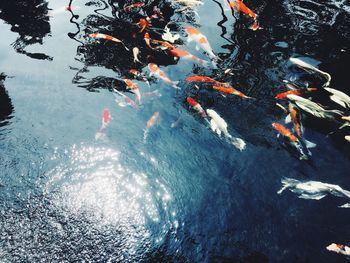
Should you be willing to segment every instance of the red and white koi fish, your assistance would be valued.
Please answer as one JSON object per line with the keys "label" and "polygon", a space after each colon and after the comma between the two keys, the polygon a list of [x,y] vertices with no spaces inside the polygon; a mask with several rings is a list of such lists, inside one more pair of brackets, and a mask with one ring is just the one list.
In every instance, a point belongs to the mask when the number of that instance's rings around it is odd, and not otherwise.
{"label": "red and white koi fish", "polygon": [[248,96],[247,96],[243,93],[230,86],[226,87],[220,86],[215,86],[214,84],[213,89],[217,90],[222,93],[227,94],[231,94],[239,96],[243,98],[253,98]]}
{"label": "red and white koi fish", "polygon": [[149,47],[151,49],[153,49],[150,43],[151,43],[151,39],[150,38],[149,33],[145,33],[144,36],[144,40],[148,48]]}
{"label": "red and white koi fish", "polygon": [[318,90],[315,88],[305,88],[307,89],[300,90],[292,89],[288,91],[280,93],[275,96],[276,99],[286,99],[288,95],[294,95],[301,96],[303,93]]}
{"label": "red and white koi fish", "polygon": [[231,1],[229,1],[229,4],[231,8],[234,8],[248,16],[249,16],[255,20],[257,19],[257,15],[250,9],[240,0],[235,0],[235,2]]}
{"label": "red and white koi fish", "polygon": [[128,6],[126,6],[122,9],[125,11],[127,11],[133,8],[139,8],[144,6],[146,4],[140,3],[134,3],[136,4],[132,4]]}
{"label": "red and white koi fish", "polygon": [[159,112],[154,112],[154,113],[151,117],[147,122],[146,127],[144,131],[144,142],[146,142],[149,132],[149,130],[156,122],[159,116]]}
{"label": "red and white koi fish", "polygon": [[151,21],[148,17],[144,18],[140,18],[139,22],[136,24],[140,27],[140,31],[139,31],[140,33],[144,31],[149,29],[150,26],[152,26]]}
{"label": "red and white koi fish", "polygon": [[102,119],[102,124],[98,132],[96,133],[95,138],[97,140],[101,139],[101,138],[105,137],[105,135],[104,131],[109,124],[111,120],[111,117],[110,112],[108,108],[106,108],[103,110]]}
{"label": "red and white koi fish", "polygon": [[191,76],[189,77],[188,77],[184,80],[191,82],[205,82],[212,83],[218,85],[228,85],[225,83],[223,83],[215,80],[209,77],[205,76]]}
{"label": "red and white koi fish", "polygon": [[200,32],[195,28],[191,27],[186,27],[185,30],[188,35],[187,41],[190,42],[195,41],[196,43],[196,49],[198,50],[201,48],[206,52],[209,57],[209,58],[218,60],[218,57],[214,54],[212,49],[209,43],[207,38]]}
{"label": "red and white koi fish", "polygon": [[114,93],[115,98],[115,102],[116,102],[118,106],[122,107],[126,107],[128,105],[134,108],[138,108],[138,106],[134,100],[133,100],[129,97],[115,89],[113,89],[113,91],[121,96],[124,100],[125,101],[121,101]]}
{"label": "red and white koi fish", "polygon": [[348,246],[343,245],[339,244],[338,244],[333,243],[328,246],[325,248],[329,251],[333,251],[333,252],[342,254],[348,256],[350,256],[350,247]]}
{"label": "red and white koi fish", "polygon": [[150,70],[150,76],[154,75],[158,78],[162,79],[165,82],[170,85],[174,88],[177,89],[181,89],[181,88],[177,86],[178,82],[179,81],[173,81],[169,79],[165,73],[161,70],[159,68],[156,64],[152,63],[150,63],[149,62],[148,67]]}
{"label": "red and white koi fish", "polygon": [[209,63],[208,62],[199,58],[184,50],[178,49],[179,48],[174,48],[170,50],[170,54],[174,56],[174,57],[181,58],[187,60],[192,60],[199,63],[200,64],[204,66],[205,66]]}
{"label": "red and white koi fish", "polygon": [[207,114],[206,113],[200,104],[192,98],[191,97],[187,97],[187,101],[190,106],[200,114],[202,118],[207,118]]}
{"label": "red and white koi fish", "polygon": [[129,50],[122,41],[112,36],[106,34],[98,33],[92,33],[88,35],[92,38],[100,39],[104,39],[110,41],[116,42],[117,43],[121,43],[128,52]]}
{"label": "red and white koi fish", "polygon": [[124,83],[126,84],[127,88],[129,88],[136,96],[138,103],[141,104],[141,94],[139,89],[138,86],[129,79],[124,79]]}

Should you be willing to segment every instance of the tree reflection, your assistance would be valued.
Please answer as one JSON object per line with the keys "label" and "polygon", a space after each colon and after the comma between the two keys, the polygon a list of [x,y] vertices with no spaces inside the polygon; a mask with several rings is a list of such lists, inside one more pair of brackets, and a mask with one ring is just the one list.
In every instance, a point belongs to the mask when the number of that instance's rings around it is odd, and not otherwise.
{"label": "tree reflection", "polygon": [[3,83],[6,77],[3,73],[0,73],[0,127],[8,124],[8,120],[13,111],[13,108],[10,97],[8,95],[6,89],[5,91],[4,83]]}
{"label": "tree reflection", "polygon": [[32,53],[25,50],[27,46],[35,44],[43,44],[43,38],[50,33],[50,28],[48,12],[48,5],[46,1],[42,0],[18,0],[14,1],[0,1],[0,18],[12,26],[10,30],[19,34],[19,36],[13,44],[14,49],[19,53],[24,54],[34,59],[51,60],[53,59],[44,53]]}

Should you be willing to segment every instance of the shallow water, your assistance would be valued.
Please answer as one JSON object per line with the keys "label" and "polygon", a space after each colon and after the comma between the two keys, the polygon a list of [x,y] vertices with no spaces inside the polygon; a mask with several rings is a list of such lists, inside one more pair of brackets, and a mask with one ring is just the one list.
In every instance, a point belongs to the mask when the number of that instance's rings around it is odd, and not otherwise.
{"label": "shallow water", "polygon": [[[184,26],[193,25],[207,36],[215,52],[221,59],[219,69],[205,68],[188,61],[175,61],[164,52],[147,50],[141,37],[133,38],[131,33],[139,30],[135,24],[143,13],[121,11],[126,1],[72,1],[73,13],[63,9],[69,2],[33,0],[29,1],[1,1],[0,6],[1,29],[0,77],[0,196],[1,262],[326,262],[344,262],[345,258],[327,251],[325,247],[332,242],[350,244],[350,210],[336,208],[347,201],[341,198],[327,197],[319,201],[298,199],[292,192],[277,195],[283,177],[320,181],[339,185],[349,190],[349,146],[337,136],[325,136],[334,129],[332,124],[305,118],[306,138],[318,144],[309,162],[300,161],[293,151],[282,146],[271,126],[271,122],[283,122],[284,113],[275,106],[275,95],[284,90],[282,79],[306,81],[316,85],[322,81],[291,66],[288,60],[290,56],[301,57],[332,75],[332,87],[350,93],[348,88],[350,7],[346,1],[250,1],[244,2],[258,13],[261,30],[255,32],[249,29],[251,21],[242,15],[227,10],[222,1],[208,1],[197,9],[198,14],[179,12],[179,7],[164,1],[148,1],[145,9],[150,16],[154,5],[160,7],[164,14],[164,20],[153,24],[151,37],[159,39],[157,32],[169,22],[172,30],[179,32],[183,41],[183,48],[203,59],[208,58],[185,41]],[[122,79],[131,75],[127,71],[133,67],[147,72],[148,62],[156,62],[172,80],[181,80],[190,75],[209,75],[220,81],[228,82],[256,100],[243,100],[238,97],[224,97],[205,88],[197,90],[191,84],[181,81],[182,91],[177,91],[155,78],[151,78],[151,89],[144,82],[136,81],[142,91],[158,89],[162,97],[144,97],[141,108],[120,107],[115,103],[112,88],[125,89]],[[241,152],[211,132],[206,122],[187,106],[185,98],[190,95],[197,99],[204,108],[213,108],[227,121],[229,133],[247,141],[247,149]],[[87,35],[94,32],[102,32],[117,36],[130,48],[139,45],[143,64],[133,64],[131,55],[119,44],[91,39]],[[100,125],[103,108],[109,108],[113,119],[107,128],[105,140],[94,141]],[[142,133],[147,121],[156,110],[160,115],[145,144]],[[169,127],[180,115],[181,121],[176,128]],[[223,70],[231,67],[234,75],[225,75]]]}

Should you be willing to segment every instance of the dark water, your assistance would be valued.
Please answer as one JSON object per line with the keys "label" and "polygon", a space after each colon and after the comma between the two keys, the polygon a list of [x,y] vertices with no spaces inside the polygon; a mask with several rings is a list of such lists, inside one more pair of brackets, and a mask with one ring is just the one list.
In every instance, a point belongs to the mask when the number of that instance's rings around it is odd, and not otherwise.
{"label": "dark water", "polygon": [[[349,168],[349,146],[337,136],[325,136],[334,128],[332,123],[318,122],[310,118],[305,119],[306,137],[317,144],[310,162],[301,161],[279,141],[271,127],[272,122],[283,121],[284,115],[275,105],[274,95],[284,90],[282,79],[288,79],[319,86],[320,80],[291,66],[288,60],[291,56],[301,57],[332,75],[332,87],[350,94],[348,81],[350,30],[350,5],[345,1],[250,1],[244,2],[258,13],[262,31],[249,30],[251,21],[244,16],[227,11],[222,2],[208,1],[197,9],[198,13],[179,11],[180,7],[168,2],[150,0],[142,10],[123,12],[121,8],[129,1],[72,1],[73,12],[63,10],[70,2],[36,0],[18,1],[2,0],[0,4],[1,32],[0,75],[0,245],[0,262],[345,262],[346,258],[329,252],[324,248],[332,242],[350,244],[350,210],[336,208],[345,202],[342,198],[328,197],[319,201],[298,199],[294,193],[277,194],[283,177],[332,183],[350,189]],[[151,79],[151,90],[157,88],[163,97],[144,98],[144,105],[139,109],[117,107],[112,92],[113,87],[125,90],[122,78],[131,77],[127,71],[132,68],[147,71],[146,64],[155,61],[173,80],[181,80],[190,75],[208,75],[229,83],[257,100],[243,100],[238,97],[223,97],[206,89],[197,90],[183,80],[180,84],[183,90],[176,92],[159,80]],[[153,6],[159,6],[165,17],[155,22],[149,32],[152,38],[160,39],[160,31],[168,22],[171,29],[179,32],[183,41],[181,48],[206,59],[192,44],[186,44],[184,26],[191,25],[197,27],[207,36],[215,52],[222,59],[218,69],[204,68],[187,61],[174,61],[166,52],[147,49],[140,35],[132,36],[138,29],[136,24],[141,16],[152,15]],[[185,98],[190,95],[200,101],[203,107],[215,109],[229,124],[229,132],[247,141],[247,150],[240,152],[211,132],[207,125],[185,104]],[[92,39],[86,36],[94,32],[108,33],[122,39],[129,48],[139,45],[143,64],[133,64],[131,55],[121,45]],[[113,118],[106,132],[108,140],[95,142],[94,137],[100,126],[102,110],[108,107]],[[160,111],[160,119],[150,133],[147,144],[143,142],[143,128],[154,111]],[[182,122],[172,130],[170,124],[180,116]],[[137,81],[142,92],[149,89],[146,84]],[[226,68],[233,68],[233,76],[223,74]]]}

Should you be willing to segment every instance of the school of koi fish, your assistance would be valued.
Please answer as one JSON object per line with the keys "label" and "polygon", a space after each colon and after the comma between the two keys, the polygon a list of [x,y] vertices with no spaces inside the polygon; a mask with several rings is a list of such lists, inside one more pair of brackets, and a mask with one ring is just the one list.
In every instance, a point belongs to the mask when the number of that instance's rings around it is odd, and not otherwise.
{"label": "school of koi fish", "polygon": [[[326,126],[329,121],[341,129],[350,125],[350,97],[346,94],[331,87],[331,75],[300,59],[291,57],[288,62],[293,66],[322,80],[323,84],[318,86],[308,86],[289,80],[284,80],[285,90],[275,96],[277,106],[286,114],[285,123],[277,122],[272,122],[272,128],[277,131],[277,137],[281,137],[281,143],[301,160],[309,160],[312,155],[311,149],[317,146],[305,138],[303,121],[310,117],[324,120]],[[152,26],[153,20],[162,19],[162,12],[155,7],[152,15],[140,18],[137,24],[139,31],[131,33],[140,36],[144,40],[144,44],[151,50],[165,52],[176,60],[187,60],[202,66],[220,70],[227,75],[234,75],[230,69],[225,69],[220,67],[221,58],[214,52],[207,37],[200,32],[198,28],[188,26],[184,30],[187,35],[187,43],[195,42],[197,52],[201,51],[207,56],[208,60],[204,60],[177,46],[182,44],[180,34],[173,32],[167,27],[162,31],[161,39],[150,38],[150,33],[155,30]],[[88,37],[105,41],[112,41],[121,46],[133,56],[134,66],[145,63],[149,66],[143,70],[149,73],[149,77],[154,77],[176,90],[181,90],[181,84],[192,85],[193,89],[207,89],[220,94],[224,97],[234,95],[254,103],[254,98],[240,91],[227,82],[223,82],[210,76],[188,76],[183,80],[174,81],[167,76],[158,65],[152,62],[146,61],[140,55],[140,47],[127,47],[125,43],[116,37],[100,32],[91,32]],[[129,106],[136,109],[143,105],[141,98],[147,96],[162,97],[158,89],[151,91],[150,78],[141,70],[130,68],[129,72],[134,79],[126,78],[122,79],[126,88],[112,87],[117,105],[121,107]],[[193,96],[187,96],[185,102],[191,110],[197,114],[204,123],[209,125],[210,129],[219,136],[223,135],[225,140],[241,151],[250,146],[241,138],[232,136],[229,132],[227,123],[215,109],[205,107]],[[298,194],[299,198],[319,200],[329,194],[341,197],[350,198],[350,192],[336,185],[313,181],[302,182],[296,179],[284,178],[282,182],[283,188],[277,192],[281,194],[286,189]],[[250,30],[259,30],[258,15],[251,10],[240,0],[227,1],[226,6],[234,11],[242,13],[253,20]],[[112,119],[109,109],[103,109],[102,124],[95,136],[95,140],[106,139],[105,131]],[[143,135],[143,140],[146,144],[148,138],[162,112],[156,110],[146,123]],[[206,3],[198,0],[174,0],[174,3],[181,6],[181,12],[190,10],[196,13],[195,8]],[[350,247],[334,243],[327,246],[327,250],[348,256],[350,256]],[[138,12],[144,7],[145,3],[135,3],[123,7],[124,12]],[[148,87],[148,91],[143,91],[134,81],[144,82]],[[177,120],[170,124],[170,128],[176,128],[181,120],[181,115]],[[344,136],[344,141],[350,142],[350,134]],[[346,203],[339,208],[350,208],[350,204]]]}

